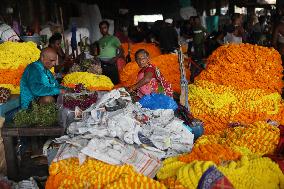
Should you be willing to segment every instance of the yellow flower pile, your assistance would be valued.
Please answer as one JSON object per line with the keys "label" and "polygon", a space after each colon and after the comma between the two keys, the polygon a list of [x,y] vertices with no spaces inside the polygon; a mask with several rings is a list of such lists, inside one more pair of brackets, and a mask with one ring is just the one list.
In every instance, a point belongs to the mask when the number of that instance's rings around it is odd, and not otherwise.
{"label": "yellow flower pile", "polygon": [[[244,156],[240,161],[232,161],[227,164],[221,165],[218,166],[211,161],[194,161],[190,163],[180,165],[178,169],[176,165],[179,163],[178,159],[171,158],[171,161],[167,160],[163,161],[163,166],[158,173],[157,178],[169,188],[174,189],[180,188],[181,189],[185,188],[190,189],[197,188],[200,179],[203,174],[210,166],[214,166],[226,176],[236,189],[248,189],[246,188],[255,189],[280,188],[284,188],[284,176],[278,165],[268,158],[264,158],[260,157],[252,159],[247,158],[249,157]],[[169,173],[164,170],[172,170],[171,167],[173,168],[174,172]]]}
{"label": "yellow flower pile", "polygon": [[4,87],[10,89],[12,94],[19,94],[20,92],[20,80],[26,66],[31,63],[39,59],[40,55],[40,51],[37,47],[35,43],[31,42],[25,42],[21,43],[17,42],[12,42],[8,41],[1,44],[0,45],[0,87]]}
{"label": "yellow flower pile", "polygon": [[231,182],[236,189],[259,189],[280,188],[284,188],[284,176],[278,165],[270,159],[266,157],[259,158],[253,159],[249,159],[245,156],[239,161],[235,162],[233,161],[225,166],[218,166],[218,170],[220,170]]}
{"label": "yellow flower pile", "polygon": [[206,134],[211,134],[227,128],[229,123],[236,122],[247,124],[253,123],[259,121],[273,120],[284,125],[284,104],[281,98],[281,91],[283,86],[282,75],[281,57],[276,50],[259,46],[247,44],[234,44],[221,46],[208,58],[208,66],[196,79],[194,84],[189,85],[189,102],[193,116],[200,119],[204,122]]}
{"label": "yellow flower pile", "polygon": [[251,123],[262,120],[263,121],[270,119],[277,121],[280,123],[284,123],[283,112],[284,108],[281,96],[278,92],[269,93],[261,89],[236,90],[233,86],[229,86],[219,85],[209,81],[203,80],[199,80],[192,84],[189,85],[189,94],[188,98],[191,106],[191,111],[194,116],[204,121],[206,133],[212,133],[227,128],[228,124],[232,122]]}
{"label": "yellow flower pile", "polygon": [[45,189],[62,189],[89,188],[120,189],[129,188],[138,189],[143,188],[160,189],[165,189],[164,185],[150,178],[143,175],[139,174],[134,170],[132,166],[126,165],[121,166],[111,165],[105,163],[94,159],[89,158],[80,166],[78,159],[70,158],[71,159],[62,160],[58,162],[51,164],[49,168],[49,173],[50,175],[46,183]]}
{"label": "yellow flower pile", "polygon": [[82,83],[87,89],[92,91],[95,90],[111,90],[114,86],[111,80],[107,76],[103,75],[97,75],[92,73],[84,72],[75,72],[68,74],[64,77],[62,82],[64,86],[72,88],[74,88],[76,84]]}
{"label": "yellow flower pile", "polygon": [[277,146],[279,141],[280,136],[280,132],[278,128],[267,123],[263,122],[257,122],[255,123],[244,126],[240,126],[232,128],[228,128],[221,132],[217,134],[209,135],[204,135],[197,139],[195,146],[196,148],[200,145],[213,144],[220,144],[225,145],[233,149],[237,149],[235,147],[245,148],[249,149],[253,153],[259,155],[269,154],[273,153]]}

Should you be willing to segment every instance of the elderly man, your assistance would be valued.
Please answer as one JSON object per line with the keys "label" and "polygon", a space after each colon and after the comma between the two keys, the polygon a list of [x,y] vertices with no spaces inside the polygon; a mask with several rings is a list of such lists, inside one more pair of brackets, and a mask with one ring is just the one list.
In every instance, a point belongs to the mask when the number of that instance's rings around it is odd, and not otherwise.
{"label": "elderly man", "polygon": [[28,65],[23,74],[20,83],[20,90],[21,104],[21,108],[26,109],[28,108],[30,104],[33,100],[37,100],[38,102],[43,104],[48,103],[55,102],[55,95],[63,94],[67,91],[63,88],[65,87],[60,86],[50,71],[51,68],[55,66],[58,60],[57,57],[57,53],[53,48],[48,47],[41,51],[40,60],[36,61],[29,65]]}

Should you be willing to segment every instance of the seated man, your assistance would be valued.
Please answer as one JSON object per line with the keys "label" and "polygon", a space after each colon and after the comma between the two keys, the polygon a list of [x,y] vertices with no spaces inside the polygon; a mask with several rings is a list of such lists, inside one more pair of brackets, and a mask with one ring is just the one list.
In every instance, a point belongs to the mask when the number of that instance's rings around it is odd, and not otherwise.
{"label": "seated man", "polygon": [[20,83],[20,88],[21,108],[26,109],[29,107],[30,103],[34,100],[38,100],[38,102],[43,104],[48,103],[55,102],[54,95],[64,94],[66,91],[63,86],[60,86],[50,71],[50,69],[56,65],[57,61],[57,54],[55,50],[49,47],[42,50],[40,56],[40,60],[37,61],[27,66],[22,76]]}

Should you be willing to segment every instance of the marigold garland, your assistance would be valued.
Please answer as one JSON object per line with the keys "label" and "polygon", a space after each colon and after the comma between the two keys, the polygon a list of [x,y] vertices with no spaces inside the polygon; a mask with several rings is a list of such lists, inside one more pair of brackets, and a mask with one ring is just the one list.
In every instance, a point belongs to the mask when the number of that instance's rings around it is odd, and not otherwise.
{"label": "marigold garland", "polygon": [[199,80],[192,84],[189,85],[189,103],[191,107],[192,114],[196,117],[202,120],[205,124],[205,133],[210,134],[226,128],[230,122],[240,122],[248,124],[258,121],[265,121],[269,119],[277,121],[284,124],[283,116],[284,109],[282,99],[279,93],[268,93],[261,89],[238,90],[232,86],[227,86],[215,84],[215,83],[203,80]]}
{"label": "marigold garland", "polygon": [[207,144],[220,144],[225,145],[233,149],[237,146],[238,147],[244,147],[250,150],[253,154],[261,155],[273,153],[277,146],[280,136],[280,132],[278,128],[267,123],[263,122],[257,122],[255,123],[244,126],[240,126],[232,128],[225,129],[225,130],[217,134],[211,135],[204,135],[197,139],[196,143],[194,148],[201,146],[201,147]]}
{"label": "marigold garland", "polygon": [[18,86],[20,85],[20,80],[25,68],[22,66],[21,66],[17,69],[0,69],[0,83],[3,84],[10,84]]}
{"label": "marigold garland", "polygon": [[92,73],[84,72],[74,72],[64,76],[63,81],[62,80],[63,85],[69,87],[74,88],[76,84],[82,83],[87,89],[92,90],[111,90],[114,86],[111,80],[107,76],[101,75],[97,75]]}
{"label": "marigold garland", "polygon": [[245,155],[240,161],[236,162],[232,162],[225,166],[218,166],[218,170],[220,170],[231,182],[236,189],[249,189],[247,188],[256,189],[280,188],[284,188],[284,176],[278,165],[270,159],[265,157],[253,159],[248,159]]}
{"label": "marigold garland", "polygon": [[166,187],[164,185],[154,180],[143,175],[139,174],[135,172],[132,166],[127,165],[119,166],[107,164],[98,160],[93,159],[89,158],[80,166],[78,159],[70,158],[71,159],[62,160],[58,162],[54,162],[50,165],[49,170],[50,175],[46,183],[46,189],[69,188],[103,188],[107,189],[114,188],[151,188],[155,189],[164,188]]}
{"label": "marigold garland", "polygon": [[21,66],[25,67],[29,64],[39,59],[40,54],[40,50],[37,47],[35,43],[31,42],[12,42],[8,41],[1,44],[0,45],[0,69],[18,69],[20,65]]}
{"label": "marigold garland", "polygon": [[280,54],[274,49],[255,45],[247,44],[232,44],[226,45],[220,47],[216,50],[209,56],[206,70],[201,73],[196,79],[199,80],[205,80],[213,82],[217,84],[228,86],[234,86],[237,90],[257,89],[261,89],[268,92],[276,92],[281,93],[283,85],[282,78],[282,73],[283,69]]}
{"label": "marigold garland", "polygon": [[[161,72],[167,81],[172,84],[173,89],[174,91],[179,93],[180,91],[180,71],[179,66],[178,59],[177,55],[171,54],[167,54],[169,55],[161,55],[152,59],[151,58],[151,63],[159,68]],[[121,84],[127,87],[134,85],[137,81],[137,76],[140,69],[139,68],[136,62],[130,62],[132,63],[128,63],[120,73],[120,78]],[[186,69],[186,75],[188,79],[190,75],[190,74],[188,69]]]}
{"label": "marigold garland", "polygon": [[189,163],[195,160],[204,161],[212,161],[217,164],[223,163],[224,161],[235,160],[239,159],[241,155],[241,154],[232,150],[231,148],[224,145],[211,143],[212,144],[207,144],[203,145],[195,146],[194,147],[190,153],[182,155],[178,157],[179,161]]}
{"label": "marigold garland", "polygon": [[[174,176],[165,177],[165,179],[161,179],[158,177],[159,180],[169,188],[174,189],[181,188],[179,189],[189,188],[187,189],[197,188],[200,179],[203,174],[210,166],[214,166],[226,176],[236,189],[245,189],[250,188],[255,189],[280,188],[284,188],[284,176],[278,165],[268,158],[257,157],[249,159],[246,155],[238,161],[231,161],[227,164],[223,164],[218,166],[211,161],[194,161],[190,163],[182,165],[176,172]],[[173,164],[172,160],[169,164]]]}
{"label": "marigold garland", "polygon": [[18,86],[10,84],[0,84],[0,87],[3,87],[9,89],[11,92],[11,94],[20,94],[20,86]]}
{"label": "marigold garland", "polygon": [[[143,43],[136,43],[130,44],[130,56],[132,61],[135,61],[135,55],[136,51],[140,49],[144,49],[148,51],[151,58],[153,58],[157,56],[161,55],[160,49],[153,43],[147,43],[141,42]],[[122,43],[122,47],[124,51],[125,57],[128,53],[128,43]]]}
{"label": "marigold garland", "polygon": [[19,86],[20,84],[20,80],[26,66],[31,63],[39,59],[40,54],[40,50],[38,49],[37,48],[36,44],[32,42],[25,42],[21,43],[17,42],[12,42],[8,41],[1,44],[0,45],[0,85],[6,88],[10,89],[12,94],[19,94],[20,92]]}

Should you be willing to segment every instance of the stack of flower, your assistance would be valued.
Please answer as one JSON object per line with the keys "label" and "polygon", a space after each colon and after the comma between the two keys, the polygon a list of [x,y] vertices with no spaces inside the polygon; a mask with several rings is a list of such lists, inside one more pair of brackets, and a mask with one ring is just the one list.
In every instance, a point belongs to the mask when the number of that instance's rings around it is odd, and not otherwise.
{"label": "stack of flower", "polygon": [[62,82],[64,86],[71,88],[75,88],[76,84],[82,83],[87,89],[91,91],[98,90],[111,90],[113,87],[114,86],[111,80],[107,76],[101,75],[97,75],[92,73],[84,72],[75,72],[68,74],[64,77]]}
{"label": "stack of flower", "polygon": [[105,163],[94,159],[88,159],[80,166],[78,159],[72,158],[64,160],[54,163],[52,163],[49,168],[49,173],[50,175],[46,183],[46,189],[69,188],[103,188],[107,189],[116,188],[151,188],[155,189],[164,188],[166,187],[164,185],[152,179],[137,173],[134,170],[132,166],[126,165],[121,166],[111,165]]}
{"label": "stack of flower", "polygon": [[[253,153],[260,155],[268,154],[273,153],[277,146],[280,136],[280,132],[278,128],[267,123],[263,122],[258,122],[245,126],[240,126],[232,128],[228,128],[221,132],[217,134],[213,135],[204,135],[197,139],[195,144],[195,148],[201,146],[201,147],[207,144],[221,144],[231,148],[235,150],[235,147],[244,147],[248,149]],[[217,150],[214,148],[215,152]],[[214,159],[209,159],[212,160]]]}
{"label": "stack of flower", "polygon": [[254,159],[250,159],[245,156],[241,160],[236,162],[232,161],[227,164],[218,166],[210,161],[194,161],[190,163],[182,165],[177,169],[172,174],[166,175],[166,172],[160,173],[166,167],[171,167],[175,163],[180,162],[176,159],[165,163],[157,176],[159,180],[163,183],[169,188],[175,189],[179,188],[181,189],[186,188],[190,189],[193,188],[197,188],[199,182],[203,174],[210,166],[214,166],[226,176],[236,189],[245,189],[249,188],[253,189],[284,188],[284,176],[278,165],[268,158],[264,158],[260,157]]}
{"label": "stack of flower", "polygon": [[[167,54],[169,55],[161,55],[152,59],[151,58],[151,63],[159,68],[161,72],[167,81],[172,84],[173,89],[174,91],[179,93],[180,91],[180,71],[179,66],[178,59],[177,55],[171,54]],[[120,80],[122,85],[125,86],[129,86],[134,85],[137,81],[137,75],[139,71],[139,68],[136,62],[132,62],[127,64],[121,72],[120,75]],[[186,75],[188,79],[190,76],[189,70],[187,69]]]}
{"label": "stack of flower", "polygon": [[[150,55],[151,58],[153,58],[157,56],[161,55],[160,49],[153,43],[145,43],[141,42],[143,43],[138,43],[130,44],[130,56],[132,61],[136,60],[135,59],[135,55],[136,51],[140,49],[144,49],[148,51]],[[128,51],[128,43],[124,43],[123,42],[122,47],[124,51],[125,56],[127,55]]]}
{"label": "stack of flower", "polygon": [[24,70],[27,65],[39,59],[40,51],[41,50],[37,49],[36,44],[32,42],[26,42],[22,43],[14,42],[5,42],[2,44],[0,44],[0,87],[4,87],[10,89],[12,94],[19,94],[20,90],[19,88],[20,82],[21,77]]}
{"label": "stack of flower", "polygon": [[207,68],[196,79],[194,84],[189,85],[189,102],[193,116],[202,120],[205,125],[205,133],[208,134],[227,128],[229,123],[236,122],[247,124],[253,123],[257,121],[265,121],[269,119],[277,121],[284,124],[284,117],[282,116],[284,112],[284,105],[281,99],[280,92],[283,86],[281,60],[279,53],[273,49],[246,44],[239,45],[229,45],[220,47],[209,57]]}
{"label": "stack of flower", "polygon": [[215,83],[203,80],[199,80],[189,86],[189,102],[191,106],[191,110],[194,116],[202,120],[205,124],[205,132],[208,134],[227,128],[228,123],[239,122],[247,124],[262,120],[264,121],[269,119],[277,121],[280,123],[284,123],[284,117],[282,116],[284,112],[284,106],[280,94],[276,92],[272,93],[265,92],[264,90],[258,89],[237,90],[234,87],[215,84]]}
{"label": "stack of flower", "polygon": [[252,89],[262,89],[269,92],[281,92],[283,86],[282,77],[282,71],[281,58],[278,52],[274,49],[255,45],[247,44],[232,44],[230,45],[225,45],[218,48],[208,59],[208,64],[206,70],[199,75],[197,79],[210,81],[215,83],[227,86],[234,86],[237,90]]}

